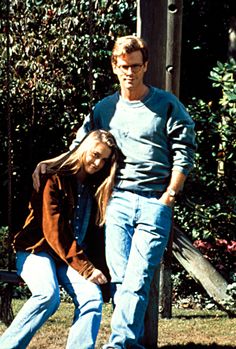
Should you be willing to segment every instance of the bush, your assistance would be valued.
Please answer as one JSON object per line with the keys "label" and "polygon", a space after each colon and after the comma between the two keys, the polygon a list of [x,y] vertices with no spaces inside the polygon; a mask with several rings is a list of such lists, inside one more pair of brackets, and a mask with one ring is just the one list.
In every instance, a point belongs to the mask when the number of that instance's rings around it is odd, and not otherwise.
{"label": "bush", "polygon": [[[0,139],[2,146],[2,156],[0,162],[1,183],[3,195],[7,200],[7,189],[8,173],[6,168],[9,146],[12,146],[13,202],[14,229],[18,229],[26,215],[27,205],[31,191],[31,174],[36,164],[43,159],[52,157],[66,151],[77,129],[90,109],[92,104],[110,91],[114,82],[111,72],[110,51],[115,36],[127,34],[134,32],[135,22],[134,11],[136,2],[120,0],[105,2],[83,1],[68,0],[63,3],[51,0],[44,1],[29,0],[25,1],[13,0],[10,4],[9,28],[8,29],[6,1],[1,3],[0,43],[0,119],[2,126],[0,130]],[[0,215],[3,224],[7,224],[6,200],[1,200]],[[7,119],[6,110],[12,124],[12,144],[9,139],[9,123]],[[9,30],[9,60],[7,60],[7,34]],[[7,78],[8,74],[10,86],[8,91]]]}
{"label": "bush", "polygon": [[[206,101],[193,99],[192,104],[188,108],[196,123],[196,130],[198,147],[194,169],[188,179],[182,196],[175,207],[175,223],[181,227],[189,236],[193,243],[224,277],[230,285],[234,282],[236,276],[235,272],[236,240],[235,232],[236,220],[236,197],[235,193],[236,167],[236,136],[236,91],[235,78],[236,64],[233,59],[223,64],[219,62],[210,73],[210,78],[213,82],[213,87],[221,90],[221,96],[218,101]],[[175,263],[173,270],[174,291],[176,296],[193,294],[193,286],[185,272]],[[196,285],[195,289],[203,290]]]}

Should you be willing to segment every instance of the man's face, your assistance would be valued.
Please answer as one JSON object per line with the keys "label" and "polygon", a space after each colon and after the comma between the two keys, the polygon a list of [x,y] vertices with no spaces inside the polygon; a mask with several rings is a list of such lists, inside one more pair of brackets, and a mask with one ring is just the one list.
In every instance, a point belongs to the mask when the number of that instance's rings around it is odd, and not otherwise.
{"label": "man's face", "polygon": [[143,64],[143,59],[141,51],[136,51],[131,53],[122,55],[117,57],[117,63],[113,65],[113,70],[114,74],[116,74],[118,78],[120,83],[121,89],[126,89],[131,90],[135,89],[141,85],[143,84],[143,79],[145,71],[146,73],[147,67],[147,62]]}

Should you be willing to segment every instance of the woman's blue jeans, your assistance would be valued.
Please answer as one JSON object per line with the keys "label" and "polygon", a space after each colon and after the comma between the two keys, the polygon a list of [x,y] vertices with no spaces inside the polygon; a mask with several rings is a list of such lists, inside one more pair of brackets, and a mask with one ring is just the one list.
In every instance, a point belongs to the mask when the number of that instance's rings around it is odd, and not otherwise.
{"label": "woman's blue jeans", "polygon": [[113,289],[116,290],[114,297],[115,307],[111,323],[112,332],[109,340],[109,344],[105,345],[104,349],[108,347],[120,348],[144,348],[140,340],[143,334],[144,322],[144,318],[147,307],[151,282],[155,271],[161,260],[168,241],[172,223],[172,208],[162,204],[159,200],[156,192],[132,192],[119,190],[115,190],[110,201],[107,211],[106,218],[106,256],[111,278]]}
{"label": "woman's blue jeans", "polygon": [[0,349],[25,349],[35,333],[58,308],[60,303],[59,283],[72,298],[75,307],[73,323],[70,329],[66,349],[91,349],[95,347],[95,343],[101,321],[102,307],[102,295],[99,286],[86,280],[75,270],[64,263],[57,264],[53,258],[48,254],[43,252],[33,254],[26,252],[17,252],[16,264],[18,273],[27,284],[32,294],[32,295],[23,306],[9,327],[0,338]]}

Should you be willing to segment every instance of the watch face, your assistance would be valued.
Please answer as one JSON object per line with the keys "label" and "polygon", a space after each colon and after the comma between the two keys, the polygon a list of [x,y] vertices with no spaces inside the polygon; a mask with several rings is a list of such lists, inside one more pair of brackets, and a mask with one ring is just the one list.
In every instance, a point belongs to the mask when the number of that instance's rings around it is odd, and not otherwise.
{"label": "watch face", "polygon": [[168,191],[168,192],[171,197],[175,197],[176,196],[176,192],[174,190],[170,188]]}

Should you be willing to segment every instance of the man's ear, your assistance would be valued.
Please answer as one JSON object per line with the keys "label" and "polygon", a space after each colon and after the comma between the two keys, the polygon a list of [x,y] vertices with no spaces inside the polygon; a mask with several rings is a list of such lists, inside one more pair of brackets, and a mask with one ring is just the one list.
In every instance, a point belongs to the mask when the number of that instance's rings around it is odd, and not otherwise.
{"label": "man's ear", "polygon": [[144,72],[146,72],[148,67],[148,61],[144,63]]}
{"label": "man's ear", "polygon": [[118,69],[116,65],[117,64],[112,63],[112,67],[113,73],[117,75],[118,73]]}

